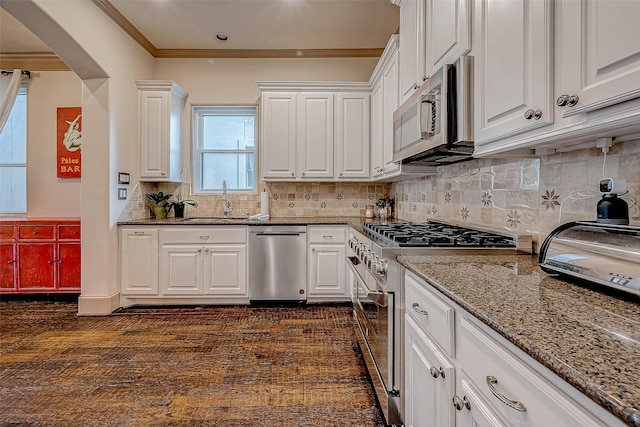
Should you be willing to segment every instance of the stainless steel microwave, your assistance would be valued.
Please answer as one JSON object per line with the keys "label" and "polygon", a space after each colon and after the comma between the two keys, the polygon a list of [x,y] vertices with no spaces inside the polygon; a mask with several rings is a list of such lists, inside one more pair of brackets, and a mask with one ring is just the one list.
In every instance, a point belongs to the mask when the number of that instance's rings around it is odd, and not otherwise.
{"label": "stainless steel microwave", "polygon": [[427,165],[437,165],[457,162],[472,158],[473,150],[473,57],[463,56],[453,64],[446,64],[424,83],[422,87],[399,107],[394,114],[394,153],[393,160],[404,163],[419,163]]}

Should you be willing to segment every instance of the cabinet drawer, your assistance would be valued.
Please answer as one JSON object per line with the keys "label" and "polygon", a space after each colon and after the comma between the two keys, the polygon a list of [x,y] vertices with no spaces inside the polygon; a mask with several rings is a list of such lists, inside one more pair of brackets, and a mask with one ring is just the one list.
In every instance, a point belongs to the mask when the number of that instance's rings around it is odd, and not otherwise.
{"label": "cabinet drawer", "polygon": [[346,228],[324,227],[308,227],[307,231],[308,233],[309,243],[317,243],[321,244],[324,243],[329,244],[344,243],[346,239]]}
{"label": "cabinet drawer", "polygon": [[247,242],[247,227],[218,226],[220,227],[204,227],[195,229],[193,228],[187,229],[180,227],[173,229],[160,229],[160,238],[161,244],[170,243],[198,244],[227,243],[243,244]]}
{"label": "cabinet drawer", "polygon": [[454,309],[437,296],[431,291],[427,289],[426,285],[410,274],[405,275],[405,302],[406,312],[419,324],[421,328],[431,336],[437,343],[450,357],[454,357],[455,353],[454,324]]}
{"label": "cabinet drawer", "polygon": [[605,426],[599,420],[567,395],[554,386],[540,374],[535,371],[488,334],[466,318],[462,318],[460,324],[459,358],[463,370],[487,403],[508,425],[529,426],[540,426],[545,425],[557,427],[590,426]]}
{"label": "cabinet drawer", "polygon": [[54,237],[54,225],[20,225],[18,233],[20,239],[27,239],[31,240],[35,239],[42,240],[52,240]]}
{"label": "cabinet drawer", "polygon": [[81,231],[80,225],[59,225],[58,231],[58,235],[59,239],[80,239],[80,229]]}
{"label": "cabinet drawer", "polygon": [[12,225],[0,225],[0,240],[8,240],[15,239],[15,227]]}

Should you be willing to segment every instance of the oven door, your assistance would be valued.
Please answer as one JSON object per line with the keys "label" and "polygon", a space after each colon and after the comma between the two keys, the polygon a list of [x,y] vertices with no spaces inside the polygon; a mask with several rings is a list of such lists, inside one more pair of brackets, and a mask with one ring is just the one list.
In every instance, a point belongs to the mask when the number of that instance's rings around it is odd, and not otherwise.
{"label": "oven door", "polygon": [[373,370],[368,365],[371,376],[377,375],[387,394],[395,394],[394,387],[393,333],[394,327],[394,293],[384,292],[375,278],[356,257],[347,257],[347,264],[356,278],[354,293],[354,313],[366,345],[366,350],[368,350],[375,365]]}

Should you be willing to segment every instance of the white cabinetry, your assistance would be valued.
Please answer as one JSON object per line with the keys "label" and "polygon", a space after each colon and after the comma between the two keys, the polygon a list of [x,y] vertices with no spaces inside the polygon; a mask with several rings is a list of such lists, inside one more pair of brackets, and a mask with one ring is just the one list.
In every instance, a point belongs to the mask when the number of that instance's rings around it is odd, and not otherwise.
{"label": "white cabinetry", "polygon": [[337,105],[336,136],[337,150],[335,158],[335,163],[337,167],[337,176],[338,180],[357,179],[369,179],[370,175],[370,96],[368,92],[364,93],[358,92],[356,93],[338,93],[336,97]]}
{"label": "white cabinetry", "polygon": [[146,181],[181,181],[181,133],[182,115],[185,103],[188,94],[173,81],[155,81],[146,80],[135,82],[138,90],[139,124],[139,139],[141,147],[140,179]]}
{"label": "white cabinetry", "polygon": [[347,287],[347,278],[345,269],[346,243],[347,227],[314,226],[309,225],[307,231],[309,241],[308,260],[308,283],[307,302],[336,301],[350,301],[350,291]]}
{"label": "white cabinetry", "polygon": [[262,136],[261,163],[262,178],[266,181],[322,180],[326,181],[353,180],[366,180],[370,178],[370,98],[369,85],[365,83],[357,84],[315,82],[311,83],[258,82],[262,92],[261,113],[261,132]]}
{"label": "white cabinetry", "polygon": [[553,73],[552,14],[553,2],[546,0],[537,1],[517,0],[502,2],[494,2],[487,0],[477,0],[475,4],[476,12],[476,36],[474,44],[476,52],[475,69],[475,142],[476,146],[547,125],[553,122]]}
{"label": "white cabinetry", "polygon": [[221,298],[226,297],[236,298],[241,297],[248,297],[247,284],[247,228],[243,227],[220,226],[195,229],[162,229],[160,239],[161,243],[160,264],[160,294],[170,296],[214,295]]}
{"label": "white cabinetry", "polygon": [[411,273],[405,274],[405,383],[404,387],[405,421],[407,426],[538,426],[544,425],[563,426],[587,426],[622,425],[622,423],[523,352],[473,316]]}
{"label": "white cabinetry", "polygon": [[425,70],[425,39],[424,34],[425,28],[425,0],[395,0],[394,3],[399,4],[400,10],[400,20],[399,75],[401,103],[410,97],[418,87],[419,88],[426,79]]}
{"label": "white cabinetry", "polygon": [[122,295],[136,295],[153,296],[158,295],[158,230],[145,228],[122,228],[120,235],[120,249],[121,289]]}
{"label": "white cabinetry", "polygon": [[264,180],[277,179],[292,180],[296,175],[297,149],[296,120],[296,93],[290,92],[271,92],[262,94],[261,111],[261,132],[262,138],[261,157],[261,173]]}
{"label": "white cabinetry", "polygon": [[470,0],[427,0],[426,4],[425,45],[425,74],[428,78],[443,65],[453,63],[460,57],[468,52],[471,48],[471,15],[472,9]]}

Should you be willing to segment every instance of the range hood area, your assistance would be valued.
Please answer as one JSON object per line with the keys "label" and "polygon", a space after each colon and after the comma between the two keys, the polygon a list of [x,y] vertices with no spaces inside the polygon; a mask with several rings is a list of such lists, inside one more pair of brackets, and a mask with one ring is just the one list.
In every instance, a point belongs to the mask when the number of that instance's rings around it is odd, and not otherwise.
{"label": "range hood area", "polygon": [[400,106],[394,114],[394,161],[417,166],[436,166],[455,163],[472,159],[474,149],[473,140],[473,89],[472,85],[473,65],[473,57],[463,56],[456,63],[444,65],[431,77],[425,82],[423,86]]}

